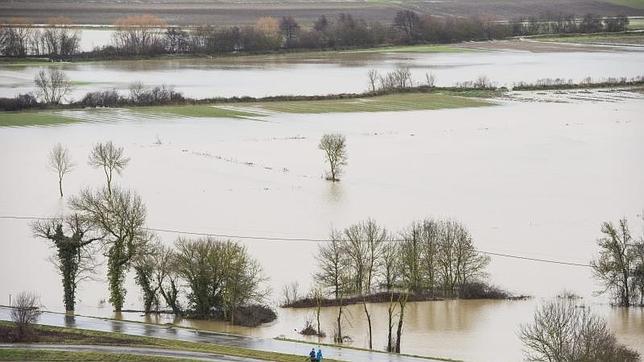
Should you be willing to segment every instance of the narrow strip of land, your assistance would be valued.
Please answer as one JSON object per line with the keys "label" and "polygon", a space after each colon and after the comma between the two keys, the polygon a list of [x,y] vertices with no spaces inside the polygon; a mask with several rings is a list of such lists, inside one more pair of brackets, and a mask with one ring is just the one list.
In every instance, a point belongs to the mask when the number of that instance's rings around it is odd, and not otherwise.
{"label": "narrow strip of land", "polygon": [[[70,333],[77,329],[105,332],[112,332],[108,336],[115,338],[120,335],[136,337],[144,347],[152,346],[158,348],[189,350],[249,358],[279,361],[301,361],[316,344],[312,343],[302,343],[272,339],[265,339],[203,331],[164,325],[160,325],[76,316],[72,318],[57,313],[45,312],[40,317],[39,323],[49,326],[64,327]],[[352,361],[374,361],[419,362],[431,360],[445,360],[393,354],[381,352],[329,346],[323,347],[325,360]],[[9,309],[0,306],[0,320],[10,320]]]}
{"label": "narrow strip of land", "polygon": [[[62,358],[74,360],[92,359],[95,357],[105,358],[116,361],[131,360],[142,360],[141,356],[155,358],[145,359],[152,361],[158,360],[179,361],[187,360],[235,362],[255,362],[263,360],[249,358],[230,356],[220,354],[190,351],[162,349],[147,347],[92,345],[45,344],[29,344],[21,343],[19,344],[0,344],[0,360],[16,357],[26,357],[27,359],[34,360],[38,359],[45,360],[57,359]],[[63,354],[57,353],[48,353],[42,354],[41,351],[60,352],[68,352]]]}

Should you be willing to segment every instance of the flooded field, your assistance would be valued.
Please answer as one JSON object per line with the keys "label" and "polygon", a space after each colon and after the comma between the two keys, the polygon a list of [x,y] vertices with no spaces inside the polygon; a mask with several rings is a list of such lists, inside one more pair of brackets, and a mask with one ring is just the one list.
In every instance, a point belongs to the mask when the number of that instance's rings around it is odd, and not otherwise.
{"label": "flooded field", "polygon": [[[132,160],[117,183],[138,190],[148,207],[148,227],[193,232],[283,238],[326,238],[332,227],[340,228],[371,217],[396,232],[415,219],[431,216],[456,218],[469,226],[479,250],[586,263],[596,254],[600,222],[627,216],[639,234],[644,203],[644,143],[644,97],[633,92],[602,102],[593,97],[567,97],[567,103],[552,102],[552,96],[528,97],[490,107],[404,112],[333,114],[274,114],[257,120],[147,117],[126,117],[118,110],[86,111],[85,116],[94,122],[45,127],[0,128],[0,167],[6,171],[0,179],[0,215],[49,216],[65,211],[67,201],[58,199],[56,176],[46,169],[46,154],[54,143],[61,142],[69,148],[77,167],[65,180],[66,195],[77,193],[82,187],[103,185],[103,175],[85,164],[92,144],[109,139],[124,147]],[[644,354],[644,314],[641,308],[609,308],[606,298],[592,296],[597,289],[589,268],[494,257],[488,269],[491,282],[516,293],[536,296],[530,301],[455,301],[412,303],[405,324],[402,351],[425,355],[491,361],[515,361],[522,356],[516,332],[521,323],[530,320],[536,304],[568,288],[583,297],[593,310],[606,317],[619,340]],[[0,219],[0,301],[21,290],[38,290],[47,309],[62,311],[60,281],[47,259],[51,252],[43,241],[32,238],[28,221]],[[297,280],[306,292],[316,269],[317,242],[243,240],[262,265],[273,290],[271,300],[277,303],[282,285]],[[210,322],[177,322],[196,327],[267,337],[301,338],[296,332],[312,314],[307,310],[280,310],[277,322],[254,330]],[[323,179],[323,160],[317,145],[322,133],[341,132],[347,136],[349,163],[342,181],[331,185]],[[114,317],[110,306],[100,302],[108,298],[102,271],[96,281],[82,283],[77,311],[81,314]],[[367,347],[361,309],[351,306],[349,333],[357,347]],[[643,55],[626,53],[606,58],[606,64],[624,60],[615,71],[622,75],[637,71],[635,64]],[[375,348],[384,344],[385,305],[373,305]],[[130,279],[125,309],[141,309],[140,295]],[[499,53],[497,60],[515,56],[539,70],[539,57]],[[323,328],[332,333],[333,307],[323,311]],[[164,244],[176,241],[177,233],[159,233]],[[173,80],[185,79],[181,72],[199,72],[190,68],[170,73]],[[597,68],[603,53],[585,55]],[[452,55],[451,62],[468,62],[466,55]],[[138,313],[123,314],[121,318],[144,320]],[[364,71],[358,67],[356,82],[362,84]],[[271,65],[283,72],[294,65]],[[482,65],[456,67],[463,72]],[[331,69],[356,69],[336,64]],[[385,55],[383,64],[396,63]],[[72,67],[97,67],[95,63]],[[221,91],[210,83],[206,89]],[[424,54],[415,60],[434,57]],[[447,66],[444,71],[458,73]]]}
{"label": "flooded field", "polygon": [[416,83],[423,84],[428,73],[435,74],[437,86],[452,86],[459,82],[472,81],[484,75],[497,85],[510,87],[517,82],[534,82],[543,78],[565,78],[578,82],[588,77],[598,80],[610,77],[630,77],[641,76],[644,62],[644,49],[629,51],[616,50],[592,52],[569,50],[533,53],[527,51],[497,50],[426,53],[387,53],[373,52],[292,54],[279,56],[179,59],[69,63],[48,65],[44,64],[0,66],[0,97],[12,97],[18,94],[35,91],[33,83],[34,76],[42,66],[61,67],[72,81],[74,86],[69,98],[78,100],[89,91],[108,89],[117,89],[125,93],[132,82],[139,81],[149,86],[165,84],[174,86],[186,96],[199,98],[239,96],[298,95],[314,95],[347,92],[361,92],[367,90],[367,71],[373,68],[384,74],[400,66],[409,66]]}

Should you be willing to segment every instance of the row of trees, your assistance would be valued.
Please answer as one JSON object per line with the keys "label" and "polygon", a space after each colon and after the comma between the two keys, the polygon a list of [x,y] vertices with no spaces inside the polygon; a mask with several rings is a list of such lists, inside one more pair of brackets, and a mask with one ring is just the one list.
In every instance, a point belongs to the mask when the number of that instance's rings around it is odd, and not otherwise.
{"label": "row of trees", "polygon": [[[249,256],[245,247],[235,242],[210,239],[189,240],[180,238],[173,248],[163,246],[145,226],[146,208],[137,192],[114,186],[114,174],[121,174],[129,162],[122,147],[117,147],[111,142],[95,144],[88,159],[88,164],[103,171],[107,184],[98,190],[84,189],[68,202],[73,213],[68,216],[38,221],[31,224],[34,235],[49,241],[56,252],[52,259],[62,278],[64,303],[67,311],[75,310],[76,291],[80,282],[92,276],[101,251],[106,259],[110,302],[116,311],[122,311],[126,295],[125,280],[129,270],[134,269],[136,282],[142,291],[145,312],[157,311],[163,302],[177,314],[186,314],[199,318],[222,318],[233,322],[242,315],[239,309],[261,303],[268,290],[261,288],[264,281],[259,264]],[[62,179],[74,166],[67,150],[59,144],[53,148],[49,156],[49,165],[59,175],[59,190],[62,198]],[[187,301],[186,308],[182,308],[181,297]],[[268,320],[275,317],[269,310]]]}
{"label": "row of trees", "polygon": [[[400,10],[389,24],[370,22],[354,17],[350,14],[340,14],[333,19],[322,16],[316,20],[311,28],[304,28],[291,16],[279,18],[267,17],[259,18],[254,25],[226,27],[202,26],[188,30],[173,26],[168,27],[165,21],[153,15],[130,16],[116,20],[112,45],[95,50],[95,55],[111,56],[128,55],[147,55],[171,53],[203,53],[212,54],[242,51],[249,52],[261,52],[295,48],[314,49],[365,47],[388,44],[443,43],[478,40],[503,39],[512,36],[541,34],[615,32],[625,31],[628,24],[627,16],[606,17],[590,14],[580,17],[569,14],[546,14],[541,16],[504,21],[478,17],[441,17],[419,14],[410,10]],[[69,27],[70,21],[64,18],[51,18],[49,28],[39,29],[31,27],[26,19],[14,19],[10,25],[0,29],[0,54],[12,56],[43,55],[68,57],[79,52],[79,33]]]}
{"label": "row of trees", "polygon": [[591,264],[595,277],[605,286],[601,293],[610,293],[615,303],[621,306],[644,305],[644,235],[637,240],[631,233],[627,219],[623,218],[616,224],[609,222],[603,223],[601,227],[602,237],[597,241],[600,249],[599,255]]}
{"label": "row of trees", "polygon": [[58,17],[48,19],[48,27],[42,29],[33,27],[28,20],[17,18],[11,20],[9,25],[0,27],[0,55],[19,57],[24,57],[30,55],[45,55],[47,56],[66,57],[79,53],[80,35],[78,31],[70,27],[71,22],[68,18]]}
{"label": "row of trees", "polygon": [[[470,234],[464,225],[452,220],[427,219],[415,222],[399,233],[391,233],[371,219],[340,230],[332,231],[330,241],[319,248],[319,271],[314,275],[322,294],[330,295],[339,305],[335,336],[336,342],[342,342],[343,303],[348,297],[361,300],[368,324],[369,346],[373,345],[371,337],[371,317],[367,305],[368,297],[381,292],[389,296],[387,351],[399,352],[406,303],[411,295],[430,297],[438,296],[458,297],[467,286],[481,280],[485,274],[484,270],[490,260],[476,251]],[[395,337],[393,331],[396,314],[398,319]]]}

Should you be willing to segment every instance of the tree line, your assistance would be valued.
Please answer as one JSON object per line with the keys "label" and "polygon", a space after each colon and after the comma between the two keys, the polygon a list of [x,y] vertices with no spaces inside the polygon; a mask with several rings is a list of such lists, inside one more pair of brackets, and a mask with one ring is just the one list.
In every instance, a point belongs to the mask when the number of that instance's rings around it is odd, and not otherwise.
{"label": "tree line", "polygon": [[187,29],[175,26],[169,26],[160,18],[150,15],[128,16],[117,20],[111,44],[81,54],[78,46],[80,38],[78,32],[68,26],[72,23],[67,18],[53,18],[49,20],[50,27],[43,29],[33,28],[26,19],[13,19],[9,25],[0,28],[0,55],[20,57],[31,55],[46,55],[58,60],[74,56],[106,58],[124,56],[146,56],[162,54],[217,54],[241,52],[269,52],[284,49],[335,49],[407,44],[434,43],[452,43],[464,41],[481,41],[528,35],[573,33],[621,32],[626,30],[629,20],[625,15],[610,17],[588,14],[581,17],[570,14],[545,14],[540,16],[503,21],[480,17],[441,17],[429,15],[422,15],[410,10],[402,10],[397,12],[391,23],[369,22],[345,12],[332,19],[321,15],[310,28],[302,26],[291,16],[279,18],[269,17],[259,18],[254,25],[223,27],[205,25]]}
{"label": "tree line", "polygon": [[[341,230],[333,230],[327,243],[320,246],[318,251],[319,267],[314,276],[316,286],[308,297],[318,309],[317,335],[323,334],[319,321],[319,310],[325,297],[330,297],[339,308],[334,331],[334,340],[340,344],[346,339],[341,329],[347,318],[343,313],[343,305],[350,303],[361,303],[366,317],[369,339],[369,347],[373,349],[371,316],[367,303],[371,301],[388,301],[387,351],[400,352],[405,308],[409,300],[425,300],[441,297],[483,297],[491,289],[483,283],[485,276],[485,269],[491,259],[477,252],[470,233],[464,225],[454,220],[428,218],[416,221],[400,232],[391,232],[372,219],[351,225]],[[298,304],[296,287],[284,290],[287,297],[285,307]],[[476,288],[478,295],[471,294]]]}
{"label": "tree line", "polygon": [[[136,283],[141,290],[145,313],[159,311],[160,306],[167,305],[175,314],[198,318],[217,318],[235,323],[255,325],[275,319],[276,314],[262,303],[269,290],[264,287],[265,278],[257,261],[250,256],[244,246],[235,241],[209,238],[197,239],[179,238],[172,247],[162,245],[158,237],[146,228],[146,207],[138,193],[115,185],[114,176],[121,174],[131,160],[125,156],[123,147],[118,147],[111,142],[96,143],[88,158],[88,164],[104,173],[107,185],[97,189],[85,188],[69,200],[70,215],[37,221],[31,225],[35,236],[47,240],[56,252],[52,259],[62,279],[64,306],[69,313],[75,310],[77,286],[84,280],[92,276],[101,256],[105,258],[110,302],[117,312],[123,309],[126,294],[125,279],[130,270],[134,270]],[[54,147],[49,156],[49,165],[59,175],[59,190],[62,198],[62,177],[75,167],[67,150],[59,144]]]}

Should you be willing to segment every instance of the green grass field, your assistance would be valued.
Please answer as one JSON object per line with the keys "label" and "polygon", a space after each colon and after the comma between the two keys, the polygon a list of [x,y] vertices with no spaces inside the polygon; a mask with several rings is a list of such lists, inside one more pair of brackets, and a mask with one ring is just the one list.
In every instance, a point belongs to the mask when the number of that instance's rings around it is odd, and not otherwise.
{"label": "green grass field", "polygon": [[274,112],[291,113],[336,113],[359,112],[385,112],[396,111],[429,110],[452,108],[475,107],[492,105],[485,100],[439,93],[407,93],[363,98],[328,100],[298,101],[262,102],[254,104],[248,104],[249,109],[258,108]]}
{"label": "green grass field", "polygon": [[24,111],[22,112],[0,112],[0,127],[19,126],[37,126],[61,124],[77,122],[78,120],[61,115],[53,111],[41,111],[37,112],[29,111]]}
{"label": "green grass field", "polygon": [[115,362],[122,361],[127,362],[131,361],[150,362],[154,362],[158,361],[163,362],[190,361],[186,359],[179,359],[154,356],[137,355],[117,353],[85,352],[53,351],[42,350],[16,349],[0,349],[0,361],[96,361]]}
{"label": "green grass field", "polygon": [[259,115],[249,112],[227,109],[210,105],[187,105],[185,106],[161,106],[139,107],[129,108],[132,112],[139,113],[161,115],[170,115],[188,117],[210,117],[219,118],[223,117],[228,118],[238,118],[255,117]]}

